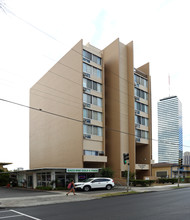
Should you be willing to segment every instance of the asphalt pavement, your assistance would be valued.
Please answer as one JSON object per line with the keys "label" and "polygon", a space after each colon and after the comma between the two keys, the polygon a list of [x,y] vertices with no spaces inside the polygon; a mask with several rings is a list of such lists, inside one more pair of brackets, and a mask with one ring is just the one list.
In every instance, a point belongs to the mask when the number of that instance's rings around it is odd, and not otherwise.
{"label": "asphalt pavement", "polygon": [[[126,192],[128,188],[121,186],[116,186],[115,188],[109,191],[105,190],[96,190],[88,192],[76,192],[77,195],[73,195],[71,192],[68,197],[67,195],[66,197],[66,191],[45,191],[31,190],[15,188],[7,188],[1,187],[0,190],[0,208],[21,207],[37,206],[42,205],[54,204],[71,202],[82,201],[97,199],[101,198],[102,195],[109,193],[113,194],[120,192]],[[133,191],[141,193],[148,192],[152,192],[168,190],[172,190],[177,188],[177,184],[172,184],[170,185],[155,186],[145,187],[131,187],[129,191]],[[180,188],[183,187],[190,187],[190,183],[188,184],[182,183],[184,184],[180,184]]]}

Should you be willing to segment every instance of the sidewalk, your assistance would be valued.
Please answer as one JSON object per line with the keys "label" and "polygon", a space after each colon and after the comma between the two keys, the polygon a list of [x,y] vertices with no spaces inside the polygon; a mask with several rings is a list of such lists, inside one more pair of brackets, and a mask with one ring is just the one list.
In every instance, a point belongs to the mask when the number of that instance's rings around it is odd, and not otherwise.
{"label": "sidewalk", "polygon": [[[56,191],[56,193],[52,192],[50,193],[52,194],[44,195],[38,195],[22,197],[16,196],[18,197],[6,198],[0,198],[0,208],[17,207],[37,206],[40,205],[54,204],[68,202],[84,201],[89,200],[100,198],[99,196],[106,193],[104,192],[106,191],[97,191],[93,194],[89,194],[84,192],[77,192],[77,194],[75,197],[71,192],[67,197],[65,191]],[[144,192],[151,192],[169,190],[176,189],[177,185],[178,184],[172,184],[170,185],[155,186],[147,187],[131,187],[129,191],[133,191],[141,193]],[[114,190],[108,191],[106,192],[111,193],[122,192],[126,192],[126,187],[118,186],[117,186],[115,192]],[[180,184],[180,187],[190,187],[190,183],[188,184],[187,184],[183,183],[185,184]]]}

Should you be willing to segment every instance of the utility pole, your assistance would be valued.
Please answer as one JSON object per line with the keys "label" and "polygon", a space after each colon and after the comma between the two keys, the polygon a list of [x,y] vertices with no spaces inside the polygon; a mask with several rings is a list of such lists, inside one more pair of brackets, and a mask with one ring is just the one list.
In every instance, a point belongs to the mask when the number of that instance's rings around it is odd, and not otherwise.
{"label": "utility pole", "polygon": [[[129,162],[129,153],[123,153],[123,163],[126,164],[127,164],[127,159]],[[129,179],[130,165],[128,161],[128,166],[127,179],[127,193],[129,190]]]}
{"label": "utility pole", "polygon": [[130,167],[130,163],[128,163],[128,171],[127,175],[128,173],[127,178],[127,193],[129,190],[129,177]]}
{"label": "utility pole", "polygon": [[179,159],[178,168],[178,186],[179,188],[180,175],[179,177],[180,172],[179,171],[183,169],[183,159],[181,158]]}
{"label": "utility pole", "polygon": [[179,186],[179,165],[178,167],[178,188]]}

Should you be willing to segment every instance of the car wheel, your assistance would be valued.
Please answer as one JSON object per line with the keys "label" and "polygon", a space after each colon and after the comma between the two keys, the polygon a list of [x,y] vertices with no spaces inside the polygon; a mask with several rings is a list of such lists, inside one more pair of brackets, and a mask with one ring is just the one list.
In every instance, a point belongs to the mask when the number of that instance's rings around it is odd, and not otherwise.
{"label": "car wheel", "polygon": [[83,190],[86,192],[90,191],[91,187],[90,189],[90,186],[84,186]]}
{"label": "car wheel", "polygon": [[111,190],[112,188],[112,186],[111,185],[107,185],[106,188],[107,190]]}

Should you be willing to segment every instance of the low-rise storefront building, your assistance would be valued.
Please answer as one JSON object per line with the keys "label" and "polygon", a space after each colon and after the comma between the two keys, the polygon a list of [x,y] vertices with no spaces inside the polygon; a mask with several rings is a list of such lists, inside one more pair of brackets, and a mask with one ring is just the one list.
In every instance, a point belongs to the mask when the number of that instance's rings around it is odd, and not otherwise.
{"label": "low-rise storefront building", "polygon": [[53,189],[61,187],[66,187],[71,180],[72,179],[76,182],[85,180],[86,179],[91,177],[100,176],[100,168],[41,168],[37,169],[27,170],[13,172],[12,175],[16,175],[17,183],[18,181],[18,186],[22,187],[31,188],[35,189],[35,188],[39,187],[43,187],[52,186]]}

